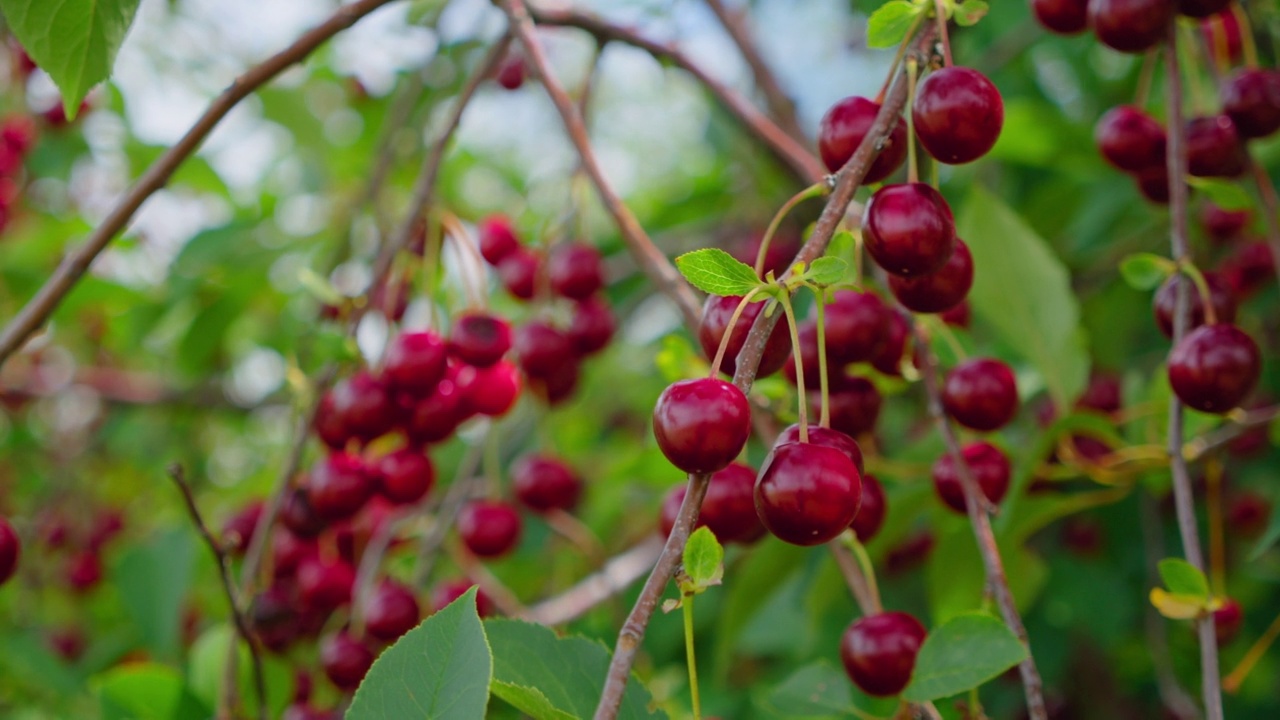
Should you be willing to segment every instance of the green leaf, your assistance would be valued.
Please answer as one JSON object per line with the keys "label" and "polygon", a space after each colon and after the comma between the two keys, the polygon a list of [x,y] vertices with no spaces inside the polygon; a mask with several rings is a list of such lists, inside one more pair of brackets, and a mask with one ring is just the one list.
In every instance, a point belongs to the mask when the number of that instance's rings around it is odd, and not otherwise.
{"label": "green leaf", "polygon": [[1160,575],[1167,589],[1173,594],[1194,596],[1205,598],[1209,597],[1209,586],[1205,574],[1185,560],[1174,558],[1166,558],[1159,562],[1158,567]]}
{"label": "green leaf", "polygon": [[476,610],[475,587],[446,607],[434,614],[380,655],[357,690],[345,720],[381,720],[385,718],[431,718],[435,720],[471,720],[484,716],[489,697],[489,686],[493,671],[493,663],[484,629]]}
{"label": "green leaf", "polygon": [[838,284],[843,281],[849,268],[848,262],[840,258],[827,256],[818,258],[811,263],[805,275],[809,282],[824,287]]}
{"label": "green leaf", "polygon": [[92,87],[109,77],[117,53],[137,10],[140,0],[0,0],[0,10],[11,29],[30,57],[49,74],[60,89],[68,118],[74,118],[81,102]]}
{"label": "green leaf", "polygon": [[1196,618],[1211,611],[1209,599],[1202,595],[1167,592],[1164,588],[1152,588],[1149,594],[1150,601],[1160,614],[1168,619],[1185,620]]}
{"label": "green leaf", "polygon": [[[204,631],[190,647],[186,660],[188,686],[193,695],[202,702],[212,707],[216,705],[227,679],[225,671],[228,651],[232,642],[236,643],[238,656],[237,677],[232,679],[245,695],[247,700],[256,706],[257,698],[254,688],[252,661],[248,645],[239,638],[231,622],[221,622]],[[265,683],[272,717],[277,717],[291,701],[294,675],[292,667],[277,656],[268,653],[262,657]]]}
{"label": "green leaf", "polygon": [[755,288],[763,284],[752,267],[735,259],[728,253],[717,248],[705,248],[680,255],[675,260],[676,266],[682,274],[692,285],[709,294],[724,296],[743,296]]}
{"label": "green leaf", "polygon": [[968,613],[954,618],[931,632],[919,650],[911,682],[902,694],[909,701],[923,702],[952,696],[978,686],[1016,665],[1027,657],[1027,649],[1000,620],[984,613]]}
{"label": "green leaf", "polygon": [[176,659],[180,656],[181,620],[185,600],[192,580],[195,538],[183,528],[175,528],[159,534],[152,542],[130,548],[113,568],[112,579],[123,601],[123,605],[148,648],[158,657]]}
{"label": "green leaf", "polygon": [[906,0],[892,0],[874,11],[868,20],[867,33],[867,45],[872,48],[887,48],[896,46],[905,39],[913,23],[924,11],[924,5],[918,6]]}
{"label": "green leaf", "polygon": [[851,685],[845,673],[827,662],[820,661],[798,669],[782,682],[770,690],[763,698],[764,703],[782,716],[792,718],[832,718],[849,717],[854,703]]}
{"label": "green leaf", "polygon": [[[493,654],[493,677],[491,688],[493,694],[536,720],[559,720],[590,717],[594,711],[602,691],[610,660],[609,651],[598,642],[581,637],[558,637],[555,632],[545,626],[509,619],[491,619],[483,623]],[[648,711],[649,693],[633,678],[628,684],[618,716],[619,720],[641,720],[666,716]]]}
{"label": "green leaf", "polygon": [[185,720],[210,716],[210,710],[197,700],[187,688],[179,671],[167,666],[151,663],[121,665],[96,677],[93,682],[102,706],[102,717],[106,720]]}
{"label": "green leaf", "polygon": [[975,25],[979,21],[989,12],[989,4],[981,0],[966,0],[954,7],[953,19],[958,25],[963,27]]}
{"label": "green leaf", "polygon": [[1061,410],[1069,407],[1087,383],[1090,362],[1080,323],[1079,305],[1067,269],[1043,238],[999,198],[979,186],[975,186],[959,218],[958,233],[968,243],[976,270],[969,298],[975,311],[991,328],[999,339],[1018,351],[1039,371],[1056,405]]}
{"label": "green leaf", "polygon": [[1125,257],[1120,264],[1120,273],[1128,285],[1137,290],[1152,290],[1161,284],[1170,274],[1176,270],[1176,266],[1170,259],[1151,253],[1138,253]]}
{"label": "green leaf", "polygon": [[1237,184],[1231,181],[1223,179],[1188,176],[1187,181],[1191,187],[1205,193],[1214,204],[1225,210],[1241,210],[1250,208],[1253,204],[1251,199],[1247,192]]}
{"label": "green leaf", "polygon": [[700,527],[693,532],[686,543],[683,553],[683,569],[689,580],[689,587],[681,589],[694,594],[702,592],[711,586],[720,584],[723,574],[723,564],[724,550],[711,530],[705,527]]}

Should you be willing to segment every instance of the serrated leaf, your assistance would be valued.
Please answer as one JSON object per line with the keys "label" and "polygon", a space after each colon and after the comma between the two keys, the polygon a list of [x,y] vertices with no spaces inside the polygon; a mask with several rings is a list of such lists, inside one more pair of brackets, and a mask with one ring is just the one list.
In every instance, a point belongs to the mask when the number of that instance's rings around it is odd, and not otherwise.
{"label": "serrated leaf", "polygon": [[1173,594],[1194,596],[1207,599],[1209,595],[1209,585],[1204,573],[1186,561],[1178,558],[1166,558],[1159,562],[1158,567],[1160,575],[1167,589]]}
{"label": "serrated leaf", "polygon": [[680,255],[675,260],[675,264],[683,276],[693,285],[704,292],[715,295],[728,296],[743,296],[755,288],[763,284],[751,266],[739,261],[726,252],[717,248],[705,248]]}
{"label": "serrated leaf", "polygon": [[81,102],[93,86],[109,77],[118,51],[135,16],[140,0],[0,0],[0,12],[24,49],[40,68],[49,74],[60,90],[68,118],[74,118]]}
{"label": "serrated leaf", "polygon": [[867,45],[871,48],[887,48],[896,46],[904,40],[913,23],[924,10],[924,5],[918,6],[906,0],[892,0],[874,11],[867,22]]}
{"label": "serrated leaf", "polygon": [[764,701],[782,716],[793,718],[815,718],[848,717],[854,704],[852,686],[844,672],[829,663],[820,661],[798,669],[764,696]]}
{"label": "serrated leaf", "polygon": [[1187,181],[1190,186],[1206,194],[1213,203],[1222,209],[1230,211],[1248,209],[1254,204],[1246,191],[1237,184],[1225,179],[1188,176]]}
{"label": "serrated leaf", "polygon": [[1167,592],[1162,588],[1153,588],[1150,592],[1149,597],[1150,601],[1160,614],[1169,619],[1182,620],[1193,619],[1208,611],[1208,603],[1205,597]]}
{"label": "serrated leaf", "polygon": [[849,267],[848,263],[840,258],[827,256],[815,259],[810,265],[805,277],[813,284],[824,287],[838,284],[844,280]]}
{"label": "serrated leaf", "polygon": [[1027,650],[1002,621],[984,613],[967,613],[955,617],[929,634],[919,651],[910,684],[903,692],[903,697],[910,701],[923,702],[951,696],[968,690],[996,677],[1026,658]]}
{"label": "serrated leaf", "polygon": [[966,0],[954,7],[953,20],[961,27],[972,26],[982,19],[989,12],[989,4],[981,0]]}
{"label": "serrated leaf", "polygon": [[689,577],[690,592],[699,593],[711,586],[719,584],[722,578],[724,550],[710,529],[701,526],[693,532],[685,546],[683,554],[683,572]]}
{"label": "serrated leaf", "polygon": [[1138,253],[1125,257],[1120,264],[1120,273],[1128,285],[1138,290],[1152,290],[1161,284],[1175,268],[1173,262],[1167,258],[1151,253]]}

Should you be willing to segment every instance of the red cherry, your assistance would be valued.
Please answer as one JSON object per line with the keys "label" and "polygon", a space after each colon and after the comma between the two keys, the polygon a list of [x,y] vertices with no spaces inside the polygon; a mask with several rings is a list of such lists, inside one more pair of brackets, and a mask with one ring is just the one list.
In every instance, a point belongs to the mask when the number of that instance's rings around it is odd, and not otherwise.
{"label": "red cherry", "polygon": [[653,415],[653,430],[660,449],[673,465],[687,473],[711,473],[727,467],[743,449],[751,432],[751,411],[745,395],[731,383],[711,378],[699,378],[679,381],[667,387],[658,398]]}
{"label": "red cherry", "polygon": [[899,313],[891,311],[888,314],[888,327],[884,342],[880,350],[871,360],[871,365],[884,375],[901,376],[900,368],[910,330],[906,319]]}
{"label": "red cherry", "polygon": [[312,467],[307,479],[306,489],[311,506],[319,517],[332,521],[350,517],[360,510],[376,490],[367,470],[359,457],[345,453],[331,452],[326,458]]}
{"label": "red cherry", "polygon": [[[714,359],[733,314],[741,300],[741,296],[717,296],[711,295],[704,302],[698,333],[698,339],[708,360]],[[776,372],[789,362],[791,347],[790,334],[784,321],[780,321],[775,326],[768,339],[757,369],[756,377],[765,377]],[[731,333],[720,368],[721,372],[731,376],[736,372],[736,360],[757,317],[767,303],[759,302],[749,304],[745,307]]]}
{"label": "red cherry", "polygon": [[882,485],[874,475],[864,474],[862,478],[862,491],[860,507],[850,526],[860,542],[865,544],[874,538],[878,533],[883,524],[887,511],[887,500]]}
{"label": "red cherry", "polygon": [[450,437],[461,423],[470,417],[471,412],[463,391],[453,379],[446,378],[440,382],[433,394],[415,404],[411,410],[405,426],[406,433],[413,442],[418,444],[442,441]]}
{"label": "red cherry", "polygon": [[355,570],[350,564],[340,559],[328,560],[321,558],[307,559],[299,564],[297,575],[297,584],[300,600],[306,608],[321,612],[329,612],[350,602],[355,579]]}
{"label": "red cherry", "polygon": [[331,391],[332,410],[338,418],[332,421],[345,429],[353,438],[367,443],[389,432],[398,421],[398,409],[384,385],[367,371],[359,371],[350,377],[337,383]]}
{"label": "red cherry", "polygon": [[1173,348],[1168,361],[1168,377],[1174,392],[1188,406],[1207,413],[1224,413],[1238,406],[1258,382],[1261,370],[1261,355],[1258,347],[1251,337],[1232,324],[1204,325],[1190,332]]}
{"label": "red cherry", "polygon": [[[831,427],[845,434],[855,438],[868,432],[875,426],[882,404],[882,397],[872,382],[860,377],[848,377],[832,383],[829,393],[829,410]],[[820,394],[811,392],[809,396],[811,407],[818,407],[820,402]]]}
{"label": "red cherry", "polygon": [[297,568],[305,560],[318,557],[319,549],[314,539],[308,539],[300,538],[286,527],[279,527],[271,534],[272,571],[275,578],[291,578],[296,575]]}
{"label": "red cherry", "polygon": [[429,457],[419,450],[406,447],[383,455],[375,461],[372,470],[378,481],[378,488],[382,495],[392,502],[403,504],[410,504],[418,502],[430,491],[435,479],[434,467]]}
{"label": "red cherry", "polygon": [[523,84],[527,74],[525,62],[523,56],[516,54],[509,54],[500,65],[496,76],[498,84],[506,90],[518,90]]}
{"label": "red cherry", "polygon": [[773,535],[788,543],[804,546],[818,545],[834,539],[847,528],[857,514],[861,497],[861,482],[858,470],[847,454],[835,448],[807,443],[784,443],[773,447],[762,466],[755,487],[755,506],[761,522]]}
{"label": "red cherry", "polygon": [[1088,385],[1076,403],[1076,407],[1080,409],[1091,409],[1106,414],[1118,412],[1123,407],[1122,390],[1120,380],[1116,375],[1098,373],[1091,377]]}
{"label": "red cherry", "polygon": [[605,300],[598,298],[588,298],[575,304],[573,313],[566,333],[574,348],[580,356],[588,356],[596,353],[607,347],[613,336],[616,328],[616,322],[611,308]]}
{"label": "red cherry", "polygon": [[1088,25],[1087,10],[1089,0],[1031,0],[1031,8],[1038,21],[1047,29],[1053,32],[1064,35],[1072,35],[1080,33],[1087,29]]}
{"label": "red cherry", "polygon": [[1001,361],[988,358],[977,358],[962,363],[947,374],[942,390],[942,403],[948,414],[965,427],[981,431],[992,431],[1004,426],[1015,417],[1018,406],[1018,395],[1015,376],[1011,368]]}
{"label": "red cherry", "polygon": [[1228,506],[1226,514],[1226,526],[1229,532],[1247,539],[1255,539],[1265,531],[1272,513],[1271,503],[1264,497],[1257,493],[1250,491],[1243,491],[1231,500]]}
{"label": "red cherry", "polygon": [[566,359],[546,377],[536,378],[531,378],[531,382],[540,387],[541,395],[549,405],[556,406],[569,399],[576,390],[580,379],[581,366],[576,357],[571,356]]}
{"label": "red cherry", "polygon": [[1090,25],[1098,38],[1103,44],[1121,52],[1132,53],[1142,52],[1161,42],[1174,14],[1174,3],[1169,0],[1089,0],[1088,12]]}
{"label": "red cherry", "polygon": [[38,136],[38,129],[34,121],[28,115],[11,115],[0,121],[0,145],[20,158],[30,151]]}
{"label": "red cherry", "polygon": [[938,313],[947,311],[964,300],[973,282],[974,268],[971,255],[966,243],[957,237],[952,255],[937,271],[924,275],[910,278],[889,275],[889,286],[892,293],[904,307],[918,313]]}
{"label": "red cherry", "polygon": [[5,583],[14,576],[21,556],[21,545],[18,535],[6,518],[0,516],[0,586]]}
{"label": "red cherry", "polygon": [[567,359],[576,357],[576,352],[572,341],[565,333],[545,322],[533,321],[517,328],[514,334],[513,347],[521,368],[530,378],[544,378],[554,374]]}
{"label": "red cherry", "polygon": [[88,642],[83,631],[75,627],[70,627],[51,632],[48,638],[48,643],[51,650],[67,663],[73,663],[79,660],[83,655]]}
{"label": "red cherry", "polygon": [[482,558],[496,558],[507,554],[515,548],[521,535],[522,523],[519,515],[516,510],[504,502],[488,500],[477,500],[469,503],[461,509],[456,522],[459,534],[463,542],[472,553]]}
{"label": "red cherry", "polygon": [[[1010,463],[1004,453],[990,443],[976,442],[962,447],[962,456],[979,488],[991,503],[999,504],[1007,491],[1011,472]],[[952,455],[946,453],[933,464],[932,473],[935,490],[946,506],[962,514],[966,512],[966,500],[959,473]]]}
{"label": "red cherry", "polygon": [[503,360],[489,367],[480,369],[469,366],[459,368],[455,381],[464,398],[464,404],[470,412],[491,417],[501,417],[513,408],[520,395],[522,383],[519,371],[513,363]]}
{"label": "red cherry", "polygon": [[[847,163],[870,130],[880,109],[880,105],[863,97],[851,96],[841,100],[831,107],[820,121],[818,133],[818,147],[822,160],[830,172],[836,173]],[[908,147],[905,127],[900,118],[891,132],[887,142],[869,168],[862,184],[872,184],[884,180],[901,166],[906,157]]]}
{"label": "red cherry", "polygon": [[365,629],[370,636],[388,642],[396,640],[417,625],[420,618],[420,609],[412,591],[403,585],[391,580],[383,580],[373,593],[364,609]]}
{"label": "red cherry", "polygon": [[308,491],[305,487],[298,487],[291,490],[286,498],[281,511],[281,521],[284,526],[300,538],[314,538],[324,531],[328,526],[328,521],[316,512],[311,502]]}
{"label": "red cherry", "polygon": [[547,455],[526,455],[515,462],[511,468],[512,488],[520,503],[534,512],[543,513],[554,510],[571,511],[578,505],[583,489],[583,483],[574,470],[561,460]]}
{"label": "red cherry", "polygon": [[913,107],[914,130],[921,143],[931,156],[946,164],[962,164],[974,161],[989,152],[998,139],[1004,121],[1004,105],[999,92],[986,76],[973,68],[951,66],[930,73],[919,86]]}
{"label": "red cherry", "polygon": [[552,247],[547,260],[547,274],[551,289],[560,296],[575,300],[583,300],[594,294],[604,286],[603,270],[601,256],[595,247],[582,243],[562,243]]}
{"label": "red cherry", "polygon": [[430,394],[444,377],[447,368],[448,346],[439,336],[429,332],[412,332],[400,334],[388,347],[384,362],[383,375],[387,383],[393,390],[410,394],[416,397],[422,397]]}
{"label": "red cherry", "polygon": [[[811,425],[808,429],[808,442],[812,444],[835,448],[848,456],[858,470],[861,476],[864,472],[864,460],[862,452],[856,441],[848,435],[838,430]],[[775,445],[800,442],[800,424],[792,424],[783,430],[774,441]]]}
{"label": "red cherry", "polygon": [[344,630],[321,639],[319,647],[320,662],[327,677],[339,689],[349,691],[356,689],[367,673],[375,658],[373,652],[361,642],[353,637]]}
{"label": "red cherry", "polygon": [[1221,274],[1230,284],[1239,298],[1246,298],[1274,279],[1274,264],[1269,247],[1265,242],[1250,242],[1241,245],[1219,265]]}
{"label": "red cherry", "polygon": [[824,322],[827,357],[842,364],[869,360],[880,351],[887,337],[890,312],[881,299],[873,293],[848,290],[839,290],[834,293],[833,301],[825,310]]}
{"label": "red cherry", "polygon": [[317,407],[314,424],[314,428],[319,439],[327,446],[333,449],[343,449],[354,438],[343,422],[343,417],[335,409],[332,389],[323,395]]}
{"label": "red cherry", "polygon": [[87,542],[88,548],[95,551],[100,550],[110,541],[120,534],[125,526],[125,520],[123,514],[116,510],[106,510],[95,515]]}
{"label": "red cherry", "polygon": [[96,587],[101,580],[103,572],[100,555],[95,550],[84,550],[72,556],[68,566],[66,580],[74,593],[85,593]]}
{"label": "red cherry", "polygon": [[1190,119],[1186,125],[1186,137],[1188,173],[1194,176],[1232,178],[1243,175],[1248,163],[1248,155],[1243,141],[1230,117],[1222,115]]}
{"label": "red cherry", "polygon": [[[475,584],[469,581],[460,579],[439,584],[433,590],[431,594],[431,607],[437,612],[447,606],[467,592]],[[495,605],[486,593],[482,590],[478,590],[476,596],[477,614],[482,617],[489,617],[497,614]]]}
{"label": "red cherry", "polygon": [[[1218,321],[1228,323],[1234,322],[1237,310],[1235,294],[1228,280],[1217,272],[1203,272],[1209,290],[1210,300]],[[1162,284],[1153,299],[1153,310],[1157,324],[1163,334],[1167,337],[1173,337],[1173,319],[1175,314],[1178,282],[1175,277],[1171,277]],[[1188,331],[1204,324],[1205,320],[1204,304],[1196,287],[1187,278],[1189,317]]]}
{"label": "red cherry", "polygon": [[953,251],[955,240],[955,228],[951,210],[943,197],[931,186],[920,182],[884,186],[874,194],[864,213],[862,227],[866,248],[874,261],[892,275],[915,276],[930,273],[942,267]]}
{"label": "red cherry", "polygon": [[1219,646],[1229,644],[1238,634],[1243,622],[1242,606],[1234,598],[1226,598],[1222,606],[1213,611],[1213,617],[1216,641]]}
{"label": "red cherry", "polygon": [[520,244],[510,220],[506,216],[500,215],[494,215],[486,218],[479,223],[477,229],[479,250],[483,258],[491,265],[498,265],[507,257],[519,250]]}
{"label": "red cherry", "polygon": [[1157,165],[1138,171],[1134,176],[1135,182],[1141,194],[1149,201],[1155,204],[1166,205],[1170,199],[1170,184],[1167,169],[1164,165]]}
{"label": "red cherry", "polygon": [[951,309],[940,314],[940,318],[948,325],[963,328],[968,328],[971,321],[971,309],[967,299]]}
{"label": "red cherry", "polygon": [[888,612],[863,617],[851,624],[844,632],[841,642],[841,658],[847,673],[854,683],[869,695],[884,697],[896,695],[906,687],[911,677],[919,649],[926,636],[926,629],[911,615],[900,612]]}
{"label": "red cherry", "polygon": [[1238,71],[1226,81],[1221,90],[1223,112],[1232,120],[1240,136],[1246,138],[1263,138],[1280,129],[1280,72],[1269,69],[1243,69]]}
{"label": "red cherry", "polygon": [[1214,240],[1220,243],[1224,243],[1234,239],[1240,235],[1248,225],[1251,219],[1251,213],[1248,209],[1238,210],[1226,210],[1210,202],[1206,201],[1201,207],[1199,219],[1206,233]]}
{"label": "red cherry", "polygon": [[253,501],[239,510],[224,523],[221,535],[223,548],[234,556],[242,556],[251,542],[264,508],[264,503],[260,501]]}
{"label": "red cherry", "polygon": [[491,314],[477,312],[463,315],[456,319],[449,340],[451,354],[466,363],[479,368],[488,367],[502,358],[512,346],[512,335],[510,327],[505,321]]}
{"label": "red cherry", "polygon": [[281,586],[274,585],[254,596],[250,605],[247,619],[253,633],[261,641],[263,645],[274,652],[283,652],[299,634],[299,617],[293,597]]}
{"label": "red cherry", "polygon": [[1229,9],[1201,21],[1200,28],[1206,45],[1210,50],[1214,57],[1221,59],[1228,63],[1236,63],[1241,60],[1243,53],[1243,39],[1240,25],[1234,13]]}
{"label": "red cherry", "polygon": [[[707,527],[721,543],[749,544],[760,538],[765,532],[757,514],[754,498],[756,472],[747,465],[735,462],[724,469],[712,475],[699,514],[696,527]],[[680,507],[687,493],[687,485],[683,484],[674,487],[668,492],[662,508],[661,527],[664,536],[669,535],[673,527]]]}
{"label": "red cherry", "polygon": [[1161,124],[1141,109],[1133,106],[1118,106],[1107,111],[1099,120],[1095,128],[1094,137],[1100,152],[1107,161],[1119,169],[1134,173],[1157,166],[1164,166],[1167,141],[1165,129]]}
{"label": "red cherry", "polygon": [[504,288],[514,297],[521,300],[531,300],[537,294],[538,286],[538,278],[541,264],[538,256],[533,253],[523,249],[519,249],[507,255],[497,266],[497,273]]}

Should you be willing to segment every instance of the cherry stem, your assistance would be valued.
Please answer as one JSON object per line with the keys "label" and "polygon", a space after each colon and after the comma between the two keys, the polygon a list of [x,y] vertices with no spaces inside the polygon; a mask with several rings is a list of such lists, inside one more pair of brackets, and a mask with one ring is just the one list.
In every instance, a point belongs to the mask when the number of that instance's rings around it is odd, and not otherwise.
{"label": "cherry stem", "polygon": [[807,387],[805,383],[804,369],[796,319],[789,294],[785,292],[778,298],[787,319],[793,350],[793,358],[796,371],[798,394],[798,420],[800,440],[803,444],[809,442],[807,407]]}
{"label": "cherry stem", "polygon": [[764,274],[764,266],[767,253],[774,236],[782,221],[792,209],[805,200],[816,197],[820,197],[828,193],[830,188],[825,180],[814,184],[790,198],[779,210],[771,221],[760,243],[754,267],[757,276],[763,278]]}
{"label": "cherry stem", "polygon": [[856,557],[868,586],[873,612],[880,613],[883,609],[873,564],[866,550],[853,531],[849,531],[845,536],[851,549]]}
{"label": "cherry stem", "polygon": [[1181,271],[1191,279],[1196,288],[1204,310],[1205,323],[1209,325],[1215,325],[1218,321],[1212,300],[1211,292],[1204,275],[1193,263],[1186,261],[1181,264]]}
{"label": "cherry stem", "polygon": [[[474,271],[483,273],[486,264],[478,249],[459,219],[451,213],[446,212],[441,215],[441,222],[449,238],[462,255],[468,256],[475,265]],[[477,286],[477,281],[471,269],[459,267],[459,274],[463,277],[462,281],[467,293],[471,298],[472,305],[482,309],[487,308],[487,300],[488,294],[484,289]]]}
{"label": "cherry stem", "polygon": [[968,359],[967,351],[959,340],[952,328],[937,314],[928,316],[932,326],[931,333],[934,332],[941,336],[956,356],[958,361],[963,361]]}
{"label": "cherry stem", "polygon": [[1267,629],[1250,648],[1236,666],[1223,680],[1223,688],[1228,692],[1234,693],[1238,691],[1244,680],[1280,634],[1280,616],[1279,614]]}
{"label": "cherry stem", "polygon": [[918,71],[918,64],[916,58],[912,57],[907,60],[908,93],[905,113],[908,126],[907,130],[908,142],[908,183],[918,183],[917,152],[914,129],[913,108],[915,96]]}
{"label": "cherry stem", "polygon": [[948,23],[944,0],[935,0],[934,2],[936,19],[940,40],[942,46],[944,63],[947,68],[953,65],[951,49],[947,25]]}
{"label": "cherry stem", "polygon": [[712,363],[709,377],[714,378],[719,374],[729,342],[745,308],[750,304],[754,296],[764,290],[766,286],[757,286],[742,297],[731,316],[718,346],[717,351]]}
{"label": "cherry stem", "polygon": [[696,665],[694,635],[693,614],[693,601],[696,594],[688,593],[683,595],[682,604],[687,662],[694,720],[701,720],[700,697]]}
{"label": "cherry stem", "polygon": [[1207,44],[1209,53],[1212,59],[1213,71],[1216,76],[1220,77],[1228,70],[1230,61],[1228,41],[1225,28],[1221,22],[1209,22],[1210,34]]}
{"label": "cherry stem", "polygon": [[[830,426],[828,365],[826,353],[825,318],[826,290],[819,288],[814,288],[816,303],[818,361],[819,365],[820,397],[820,413],[819,426],[826,429]],[[798,344],[794,349],[797,356],[801,353]],[[800,377],[798,373],[797,378],[798,382]]]}
{"label": "cherry stem", "polygon": [[1205,464],[1206,498],[1206,510],[1209,527],[1209,573],[1213,594],[1226,595],[1226,555],[1222,507],[1222,489],[1223,469],[1221,461],[1216,457],[1210,457]]}
{"label": "cherry stem", "polygon": [[[1243,53],[1246,67],[1255,69],[1259,64],[1258,52],[1253,34],[1250,17],[1239,2],[1231,2],[1231,10],[1238,24],[1242,40]],[[1225,36],[1225,28],[1223,30]]]}
{"label": "cherry stem", "polygon": [[1139,72],[1139,76],[1135,96],[1135,104],[1140,108],[1145,108],[1150,98],[1150,93],[1156,68],[1159,58],[1159,50],[1153,49],[1144,54],[1143,62]]}

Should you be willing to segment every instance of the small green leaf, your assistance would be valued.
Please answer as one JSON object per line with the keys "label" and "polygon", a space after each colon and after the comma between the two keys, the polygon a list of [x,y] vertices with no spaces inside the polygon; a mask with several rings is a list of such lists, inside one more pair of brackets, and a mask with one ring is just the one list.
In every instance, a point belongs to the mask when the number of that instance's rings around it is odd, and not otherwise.
{"label": "small green leaf", "polygon": [[869,48],[887,48],[896,46],[904,40],[913,23],[924,10],[924,6],[914,4],[906,0],[892,0],[874,11],[868,20],[867,33],[867,43]]}
{"label": "small green leaf", "polygon": [[840,258],[853,258],[857,249],[857,241],[854,235],[850,232],[846,230],[841,230],[834,235],[828,244],[825,256]]}
{"label": "small green leaf", "polygon": [[930,633],[919,651],[911,682],[902,694],[908,701],[921,702],[948,697],[971,689],[999,675],[1027,657],[1027,649],[1000,620],[984,613],[967,613],[955,617]]}
{"label": "small green leaf", "polygon": [[844,672],[829,663],[820,661],[813,664],[801,667],[764,695],[764,701],[782,717],[797,718],[816,718],[849,717],[854,704],[852,686]]}
{"label": "small green leaf", "polygon": [[968,0],[954,6],[954,11],[953,18],[957,25],[964,27],[971,26],[975,24],[983,18],[989,11],[989,7],[988,3],[981,0]]}
{"label": "small green leaf", "polygon": [[1153,588],[1150,592],[1149,597],[1150,601],[1160,614],[1168,619],[1181,620],[1194,619],[1209,611],[1209,601],[1203,596],[1179,593],[1171,593],[1161,588]]}
{"label": "small green leaf", "polygon": [[1167,558],[1160,561],[1158,565],[1160,575],[1167,589],[1173,594],[1194,596],[1202,598],[1209,598],[1209,587],[1205,574],[1185,560],[1174,558]]}
{"label": "small green leaf", "polygon": [[1205,193],[1214,204],[1225,210],[1242,210],[1252,207],[1252,201],[1247,192],[1236,183],[1224,179],[1187,176],[1187,183],[1195,189]]}
{"label": "small green leaf", "polygon": [[743,296],[755,288],[763,284],[751,266],[739,261],[726,252],[716,248],[706,248],[683,254],[675,259],[676,266],[685,278],[698,289],[710,294],[725,296]]}
{"label": "small green leaf", "polygon": [[1167,258],[1151,253],[1138,253],[1125,257],[1120,264],[1120,272],[1127,284],[1137,290],[1152,290],[1162,283],[1176,268],[1175,264]]}
{"label": "small green leaf", "polygon": [[689,587],[688,592],[699,593],[711,586],[720,584],[722,578],[724,550],[712,532],[707,527],[701,527],[694,531],[685,546],[683,554],[683,564],[684,572],[689,578]]}
{"label": "small green leaf", "polygon": [[821,287],[825,287],[838,284],[843,281],[847,273],[849,266],[847,262],[841,258],[828,256],[818,258],[811,263],[805,276],[808,281]]}

